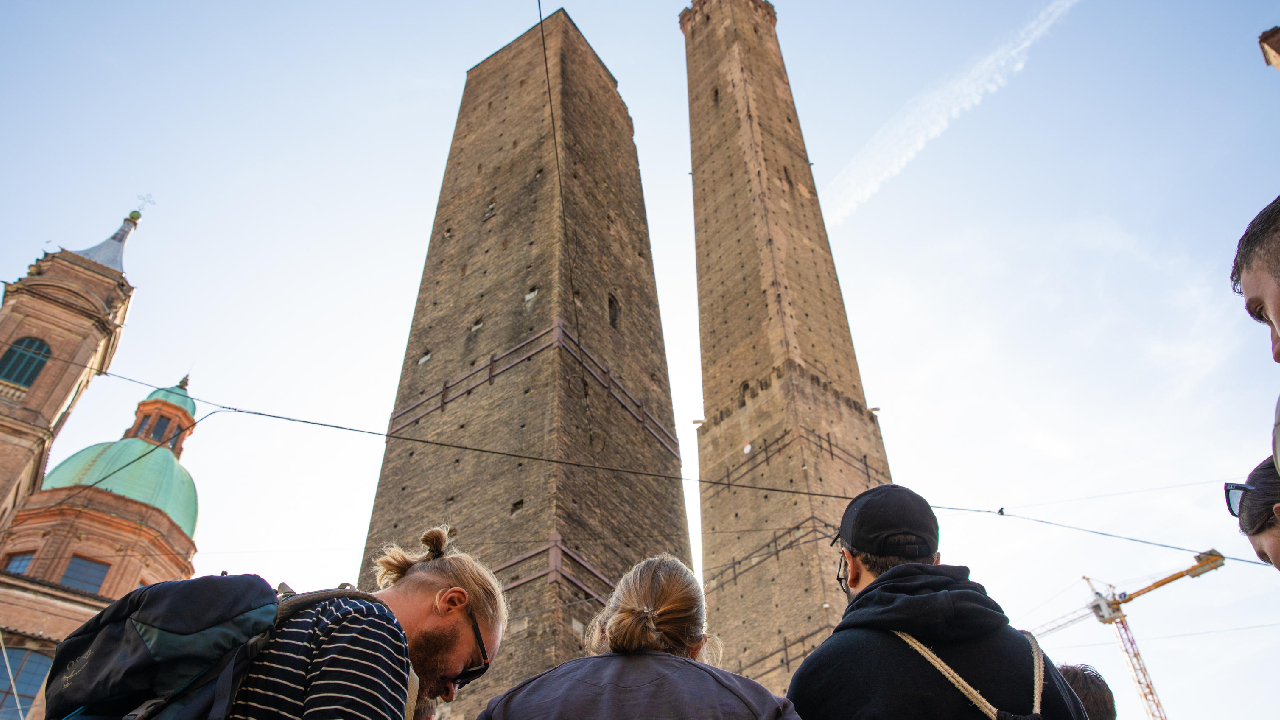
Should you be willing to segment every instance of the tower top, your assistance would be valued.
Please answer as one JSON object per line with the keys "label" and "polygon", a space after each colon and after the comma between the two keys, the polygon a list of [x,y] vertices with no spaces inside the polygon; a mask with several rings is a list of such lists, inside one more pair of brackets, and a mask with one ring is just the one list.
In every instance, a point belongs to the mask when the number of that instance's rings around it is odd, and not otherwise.
{"label": "tower top", "polygon": [[1263,33],[1259,38],[1259,44],[1267,64],[1280,69],[1280,25]]}
{"label": "tower top", "polygon": [[75,254],[117,271],[123,273],[123,253],[125,244],[135,229],[141,217],[141,212],[136,210],[129,213],[118,230],[109,238],[94,246],[80,251],[70,251]]}
{"label": "tower top", "polygon": [[196,408],[180,385],[154,391],[138,405],[135,421],[120,440],[92,445],[72,455],[46,474],[41,490],[78,486],[94,487],[156,507],[168,515],[189,538],[194,534],[198,512],[196,488],[190,474],[179,462],[183,442],[195,425],[190,415]]}

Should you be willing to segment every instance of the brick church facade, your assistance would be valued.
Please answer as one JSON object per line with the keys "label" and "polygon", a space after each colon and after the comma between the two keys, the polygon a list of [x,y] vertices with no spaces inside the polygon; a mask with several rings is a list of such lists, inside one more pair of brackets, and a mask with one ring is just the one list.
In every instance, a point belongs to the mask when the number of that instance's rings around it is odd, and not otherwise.
{"label": "brick church facade", "polygon": [[0,316],[0,490],[0,635],[10,663],[0,683],[0,716],[43,720],[43,684],[56,644],[114,600],[143,585],[191,577],[197,504],[194,482],[178,461],[194,426],[195,403],[187,396],[185,379],[176,386],[155,391],[142,401],[120,439],[83,448],[45,473],[49,449],[75,403],[94,375],[106,372],[117,345],[133,289],[123,276],[123,249],[141,217],[135,211],[110,238],[87,250],[46,253],[21,280],[6,285]]}

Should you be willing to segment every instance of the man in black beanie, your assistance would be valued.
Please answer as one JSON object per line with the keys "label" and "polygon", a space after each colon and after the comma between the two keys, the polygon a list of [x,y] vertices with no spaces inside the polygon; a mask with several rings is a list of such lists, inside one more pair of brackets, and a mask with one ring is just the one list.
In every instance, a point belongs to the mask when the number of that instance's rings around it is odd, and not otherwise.
{"label": "man in black beanie", "polygon": [[837,579],[850,600],[843,617],[831,636],[802,663],[792,680],[787,696],[804,719],[961,720],[1039,718],[1046,720],[1087,720],[1084,709],[1061,675],[1030,637],[1013,629],[999,605],[989,598],[982,586],[968,579],[968,567],[940,565],[938,521],[927,501],[904,486],[886,485],[869,489],[849,502],[836,540],[841,551]]}

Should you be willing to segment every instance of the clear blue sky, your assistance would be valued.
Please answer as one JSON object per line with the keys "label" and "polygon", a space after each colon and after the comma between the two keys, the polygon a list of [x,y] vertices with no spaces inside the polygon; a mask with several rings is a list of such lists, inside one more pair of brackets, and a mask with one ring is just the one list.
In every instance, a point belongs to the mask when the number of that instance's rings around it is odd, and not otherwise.
{"label": "clear blue sky", "polygon": [[[782,2],[778,30],[824,207],[840,205],[836,175],[923,108],[950,120],[847,217],[829,230],[866,388],[881,417],[893,476],[938,504],[1013,512],[1182,546],[1252,556],[1222,508],[1220,481],[1240,478],[1267,454],[1271,413],[1280,386],[1264,329],[1248,320],[1226,280],[1236,240],[1250,218],[1280,192],[1274,171],[1280,73],[1264,65],[1255,37],[1280,22],[1278,4],[1078,0],[976,92],[980,101],[947,114],[948,90],[1018,39],[1051,2]],[[0,278],[15,280],[44,249],[87,247],[110,235],[141,192],[156,197],[126,253],[126,272],[137,291],[113,372],[167,385],[190,372],[192,394],[228,404],[377,430],[386,426],[465,71],[538,20],[531,1],[479,3],[0,3]],[[220,413],[198,427],[183,457],[201,492],[197,572],[253,572],[306,589],[354,579],[383,448],[379,439]],[[565,7],[615,75],[635,123],[686,476],[698,472],[691,420],[702,417],[698,353],[685,70],[678,2],[594,3]],[[1158,690],[1172,718],[1274,715],[1280,628],[1232,629],[1279,623],[1280,573],[1230,562],[1225,569],[1174,584],[1130,605],[1131,622]],[[1190,555],[989,516],[941,512],[944,561],[968,565],[1020,627],[1033,627],[1087,602],[1082,574],[1129,588],[1192,563]],[[109,377],[92,384],[53,450],[54,463],[87,444],[118,438],[147,389]],[[1093,663],[1111,681],[1124,718],[1143,714],[1110,630],[1092,621],[1044,640],[1054,661]],[[1038,503],[1184,483],[1189,487],[1086,501]]]}

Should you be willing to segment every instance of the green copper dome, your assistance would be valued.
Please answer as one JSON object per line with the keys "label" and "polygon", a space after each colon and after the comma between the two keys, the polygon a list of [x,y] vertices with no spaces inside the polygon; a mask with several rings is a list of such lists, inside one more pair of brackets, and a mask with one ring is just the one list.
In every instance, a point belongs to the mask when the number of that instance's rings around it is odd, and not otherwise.
{"label": "green copper dome", "polygon": [[[92,445],[66,459],[45,476],[42,488],[46,490],[65,487],[94,485],[98,488],[142,502],[162,510],[189,536],[193,536],[198,514],[197,493],[191,476],[180,464],[169,448],[153,444],[138,438],[126,438],[115,442]],[[186,406],[166,397],[162,398],[193,411],[194,406],[183,390],[181,397]],[[149,400],[166,391],[161,390],[152,393]]]}
{"label": "green copper dome", "polygon": [[186,388],[188,380],[185,376],[178,385],[169,388],[157,389],[147,396],[146,400],[162,400],[173,404],[184,409],[190,415],[194,417],[195,413],[195,404],[188,395]]}

